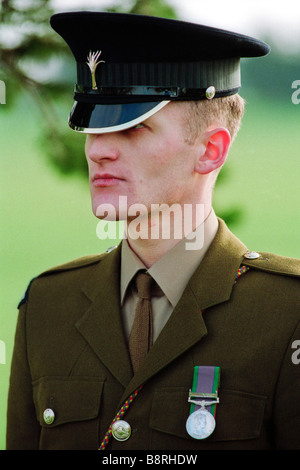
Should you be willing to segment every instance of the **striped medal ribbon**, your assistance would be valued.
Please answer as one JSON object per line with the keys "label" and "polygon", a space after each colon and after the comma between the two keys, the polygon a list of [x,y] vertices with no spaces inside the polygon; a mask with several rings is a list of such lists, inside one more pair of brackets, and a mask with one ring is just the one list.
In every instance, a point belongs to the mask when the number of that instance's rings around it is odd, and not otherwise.
{"label": "striped medal ribbon", "polygon": [[190,436],[196,439],[204,439],[211,435],[215,428],[215,423],[216,407],[219,402],[218,391],[220,380],[220,368],[213,366],[195,366],[194,371],[192,388],[189,393],[188,403],[191,403],[190,411],[190,415],[187,420],[186,425],[186,430]]}

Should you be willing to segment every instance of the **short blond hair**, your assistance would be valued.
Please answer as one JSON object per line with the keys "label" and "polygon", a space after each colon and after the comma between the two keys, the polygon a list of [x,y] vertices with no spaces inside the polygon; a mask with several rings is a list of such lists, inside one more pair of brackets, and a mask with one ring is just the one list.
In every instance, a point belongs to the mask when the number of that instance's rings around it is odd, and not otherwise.
{"label": "short blond hair", "polygon": [[204,132],[209,126],[214,125],[227,128],[231,136],[231,141],[234,140],[239,130],[244,112],[245,104],[245,100],[238,94],[220,98],[215,98],[211,100],[189,101],[185,101],[186,107],[185,134],[187,141],[191,143],[194,142],[199,133]]}

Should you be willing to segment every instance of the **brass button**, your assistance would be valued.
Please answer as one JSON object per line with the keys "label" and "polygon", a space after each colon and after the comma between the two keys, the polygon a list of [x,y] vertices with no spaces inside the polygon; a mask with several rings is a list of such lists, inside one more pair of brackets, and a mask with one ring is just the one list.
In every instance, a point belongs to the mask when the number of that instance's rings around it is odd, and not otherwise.
{"label": "brass button", "polygon": [[130,438],[131,432],[131,426],[126,421],[122,420],[116,420],[112,425],[112,434],[115,439],[119,441],[125,441]]}
{"label": "brass button", "polygon": [[55,418],[55,414],[53,410],[49,408],[48,408],[44,410],[43,415],[44,422],[49,425],[50,425],[54,422]]}
{"label": "brass button", "polygon": [[245,253],[244,256],[247,259],[256,259],[260,257],[260,254],[254,251],[249,251]]}

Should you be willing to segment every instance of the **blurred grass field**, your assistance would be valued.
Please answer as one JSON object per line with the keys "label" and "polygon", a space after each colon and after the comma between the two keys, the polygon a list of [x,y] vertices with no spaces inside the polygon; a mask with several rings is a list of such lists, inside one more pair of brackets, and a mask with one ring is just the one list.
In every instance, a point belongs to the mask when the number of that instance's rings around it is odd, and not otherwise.
{"label": "blurred grass field", "polygon": [[[0,450],[5,448],[5,423],[8,382],[18,304],[31,278],[47,268],[86,254],[100,252],[115,243],[109,240],[101,241],[96,237],[97,221],[91,213],[88,183],[78,177],[62,177],[48,163],[36,143],[38,138],[37,119],[33,113],[27,98],[23,98],[16,109],[6,109],[4,105],[0,106],[0,128],[1,236],[1,283],[0,339],[5,345],[5,364],[0,364]],[[275,252],[282,255],[300,258],[300,216],[299,211],[300,189],[299,181],[300,173],[300,108],[288,101],[281,102],[249,94],[247,109],[240,133],[231,150],[225,175],[215,192],[215,208],[218,213],[237,206],[242,212],[242,216],[237,223],[229,227],[250,249]]]}

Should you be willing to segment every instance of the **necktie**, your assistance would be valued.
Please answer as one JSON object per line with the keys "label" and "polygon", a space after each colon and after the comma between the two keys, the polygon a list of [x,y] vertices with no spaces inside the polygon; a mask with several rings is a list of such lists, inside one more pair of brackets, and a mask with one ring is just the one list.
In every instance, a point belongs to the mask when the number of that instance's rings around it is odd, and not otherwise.
{"label": "necktie", "polygon": [[136,284],[138,295],[138,301],[136,309],[135,316],[129,340],[129,348],[134,374],[144,359],[152,345],[152,326],[151,303],[151,285],[153,281],[152,277],[147,272],[139,272],[136,277]]}

